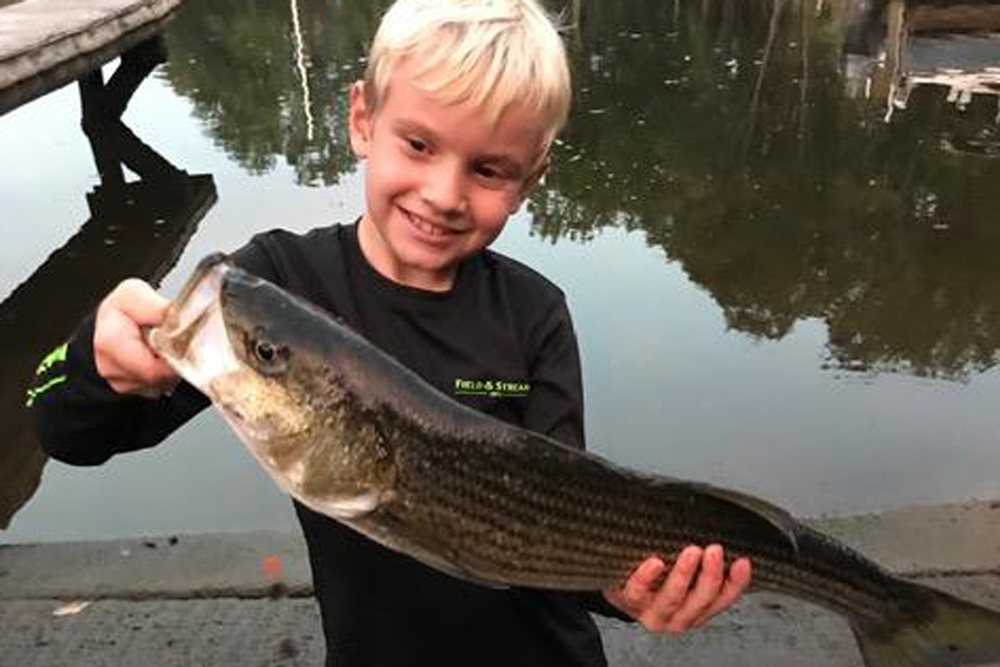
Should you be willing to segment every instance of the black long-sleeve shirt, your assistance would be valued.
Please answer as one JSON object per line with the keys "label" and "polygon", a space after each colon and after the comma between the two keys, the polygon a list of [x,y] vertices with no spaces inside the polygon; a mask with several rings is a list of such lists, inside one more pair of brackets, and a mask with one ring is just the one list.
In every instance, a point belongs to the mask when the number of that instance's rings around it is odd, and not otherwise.
{"label": "black long-sleeve shirt", "polygon": [[[356,226],[332,226],[297,235],[279,230],[258,236],[233,256],[236,263],[333,313],[438,388],[467,405],[581,448],[584,444],[580,366],[575,336],[562,292],[533,270],[489,250],[462,262],[451,291],[436,294],[393,283],[372,269],[359,250]],[[617,615],[599,594],[570,594],[519,588],[495,589],[460,581],[374,543],[337,522],[294,503],[305,536],[328,649],[328,665],[392,667],[406,665],[504,665],[598,666],[606,664],[600,639],[588,609]],[[153,400],[117,395],[97,373],[92,351],[93,319],[83,322],[70,344],[65,360],[45,367],[36,386],[49,388],[34,395],[33,410],[41,442],[50,456],[75,465],[99,464],[117,453],[153,446],[209,403],[196,389],[183,382],[170,397]],[[518,389],[510,392],[497,391],[499,381]]]}

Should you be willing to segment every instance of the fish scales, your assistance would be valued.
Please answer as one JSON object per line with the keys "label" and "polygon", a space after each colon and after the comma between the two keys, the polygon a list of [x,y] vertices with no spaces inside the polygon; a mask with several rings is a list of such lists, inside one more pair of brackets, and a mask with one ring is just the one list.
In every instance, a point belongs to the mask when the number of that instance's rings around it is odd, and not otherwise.
{"label": "fish scales", "polygon": [[[770,559],[759,539],[749,539],[743,546],[734,535],[743,525],[697,530],[701,522],[690,517],[680,521],[669,514],[671,507],[685,506],[684,498],[661,494],[638,499],[628,490],[638,488],[623,478],[620,489],[579,480],[577,484],[553,485],[546,466],[522,465],[508,451],[489,446],[480,452],[472,452],[478,443],[458,440],[446,447],[440,438],[431,443],[424,440],[409,442],[405,449],[412,457],[424,452],[426,459],[408,465],[417,473],[402,478],[424,483],[397,490],[410,496],[410,507],[434,507],[439,511],[425,516],[430,531],[441,525],[466,528],[448,533],[456,540],[455,550],[477,551],[480,567],[512,566],[532,580],[560,571],[564,579],[578,580],[580,586],[591,589],[623,577],[639,557],[658,554],[669,558],[685,544],[718,541],[728,529],[728,540],[737,550],[773,567],[774,575],[759,575],[759,585],[787,591],[812,591],[813,598],[833,606],[847,593],[858,592],[851,586],[838,586],[827,572],[811,577],[797,576],[789,543],[779,539],[772,546]],[[514,576],[502,569],[491,572],[472,572],[472,576],[497,578]],[[873,604],[885,591],[877,591],[857,598]],[[834,592],[828,595],[818,594],[817,587],[821,582]],[[674,527],[675,533],[664,532],[664,526]],[[533,443],[519,449],[528,454]],[[796,557],[795,564],[801,566],[804,560]],[[492,558],[489,548],[499,550]],[[432,470],[425,479],[419,475]]]}
{"label": "fish scales", "polygon": [[877,572],[868,572],[866,577],[853,577],[846,580],[842,575],[843,569],[833,569],[828,562],[815,558],[811,536],[799,534],[799,553],[770,550],[754,550],[749,554],[754,565],[754,587],[794,595],[842,613],[849,609],[854,613],[869,616],[878,616],[884,613],[889,578]]}
{"label": "fish scales", "polygon": [[[809,556],[810,541],[804,541],[798,554],[784,538],[762,543],[757,535],[742,542],[736,537],[743,526],[712,526],[699,532],[701,521],[689,515],[683,522],[669,515],[672,508],[685,505],[684,496],[657,494],[636,499],[628,479],[621,479],[622,488],[590,484],[552,485],[545,466],[530,466],[522,470],[509,451],[489,447],[483,452],[469,452],[477,446],[475,442],[457,442],[449,449],[438,440],[426,450],[430,460],[414,468],[435,473],[426,486],[410,490],[412,507],[451,507],[451,516],[428,515],[429,525],[464,525],[468,532],[454,531],[455,548],[478,554],[474,567],[493,570],[469,572],[472,578],[517,580],[518,571],[528,584],[543,582],[590,589],[609,585],[622,578],[640,557],[660,555],[669,559],[686,544],[719,541],[728,532],[727,541],[738,554],[751,555],[757,567],[756,586],[787,593],[793,592],[833,609],[876,609],[865,616],[882,615],[887,588],[873,584],[882,580],[881,573],[872,571],[851,584],[840,584],[836,578],[838,571],[854,571],[858,563],[849,551],[838,548],[844,562],[835,567]],[[408,442],[407,451],[415,454],[423,450]],[[665,524],[675,530],[671,533],[664,531]],[[820,541],[820,547],[829,547],[828,541]]]}
{"label": "fish scales", "polygon": [[[648,535],[654,529],[660,534],[659,551],[664,552],[664,543],[672,549],[703,536],[681,529],[676,539],[666,542],[662,539],[664,522],[662,512],[650,511],[623,503],[624,494],[601,494],[598,486],[590,487],[584,483],[557,487],[571,489],[570,493],[554,494],[548,471],[534,466],[518,469],[511,456],[499,456],[500,450],[489,446],[484,452],[469,452],[475,443],[460,443],[447,448],[439,438],[426,452],[428,460],[411,466],[416,471],[433,470],[436,474],[427,487],[415,493],[426,495],[422,502],[414,501],[413,505],[442,507],[453,505],[468,512],[489,508],[508,520],[493,519],[493,526],[531,526],[533,517],[557,517],[567,524],[554,547],[565,546],[562,562],[571,562],[581,555],[588,555],[587,545],[622,546],[647,553],[651,551]],[[552,544],[544,530],[530,535],[531,541]],[[620,527],[615,524],[622,516],[638,518],[628,521],[624,534],[619,537]],[[422,451],[416,443],[407,443],[406,452]],[[462,495],[482,491],[482,497],[470,498]],[[476,517],[466,516],[470,524],[483,522]],[[619,554],[618,562],[634,559],[634,553],[623,559]],[[652,507],[662,509],[666,504],[657,501]],[[449,485],[449,480],[459,480],[460,486]],[[503,480],[517,480],[516,484],[503,484]],[[603,540],[595,541],[590,538],[601,534]],[[504,540],[504,546],[509,545],[514,540]],[[521,507],[514,505],[515,500],[521,500]],[[674,521],[684,526],[694,524]],[[577,543],[567,538],[577,536]],[[483,531],[476,531],[476,539]],[[509,521],[513,517],[521,521]]]}
{"label": "fish scales", "polygon": [[[564,563],[580,563],[583,556],[589,559],[581,564],[587,565],[593,554],[585,547],[595,543],[588,535],[594,531],[603,529],[585,514],[574,510],[581,506],[575,499],[544,493],[544,486],[552,487],[534,471],[492,474],[489,468],[504,464],[488,457],[485,461],[467,451],[444,460],[439,456],[441,448],[437,447],[431,452],[435,457],[432,468],[437,472],[436,479],[423,480],[428,484],[417,488],[411,499],[410,506],[421,507],[453,504],[464,516],[459,520],[471,526],[477,526],[484,523],[495,528],[495,534],[507,534],[503,541],[508,548],[516,544],[521,566],[527,564],[523,557],[532,553],[539,558],[555,559]],[[483,490],[484,495],[479,503],[459,492],[457,502],[447,496],[456,487],[439,481],[443,478],[462,480],[465,490]],[[627,558],[606,546],[621,543],[614,534],[606,534],[601,550],[616,556],[619,571]],[[470,542],[478,542],[480,535],[479,530],[470,530]],[[519,480],[514,484],[501,484],[505,478]],[[481,461],[482,465],[470,466],[469,460]],[[453,461],[455,469],[447,470],[446,466]],[[626,537],[635,542],[635,537],[630,531]],[[426,529],[432,530],[436,516]],[[465,548],[477,548],[477,544],[468,544]],[[611,579],[605,569],[604,581]],[[469,449],[469,442],[465,445],[457,449]]]}
{"label": "fish scales", "polygon": [[733,490],[631,471],[457,404],[316,307],[232,266],[220,255],[205,259],[149,337],[152,347],[186,379],[209,396],[275,482],[302,503],[352,527],[380,543],[458,577],[495,585],[522,585],[561,590],[593,590],[620,584],[645,557],[657,554],[669,562],[687,544],[723,543],[729,560],[744,554],[753,560],[753,588],[772,590],[822,605],[847,617],[867,667],[952,667],[1000,662],[1000,613],[893,576],[862,555],[793,519],[781,508]]}
{"label": "fish scales", "polygon": [[[685,498],[664,494],[637,498],[636,485],[623,476],[617,488],[576,479],[576,484],[552,485],[551,469],[536,465],[520,466],[510,451],[489,447],[473,452],[477,445],[473,441],[446,446],[438,439],[425,453],[430,462],[412,466],[416,471],[433,470],[436,475],[423,486],[411,490],[411,506],[454,506],[471,526],[490,525],[497,532],[524,531],[504,538],[501,543],[508,551],[513,544],[520,544],[519,556],[529,551],[557,566],[575,565],[578,572],[586,572],[589,580],[581,584],[588,588],[609,584],[624,576],[639,557],[658,553],[669,558],[683,545],[720,537],[724,526],[702,532],[692,529],[705,522],[678,519],[670,514],[671,506],[686,506]],[[459,493],[457,502],[447,494],[456,488],[442,480],[458,480],[467,490],[482,490],[487,495],[478,502]],[[582,471],[593,481],[596,468],[586,465]],[[413,456],[422,449],[408,442],[405,449]],[[527,455],[540,443],[530,443],[519,450]],[[472,530],[470,539],[478,542],[484,531]],[[428,531],[441,517],[430,516]],[[492,518],[482,519],[483,512],[496,513]],[[545,571],[543,565],[535,565],[533,572]],[[528,565],[523,558],[517,564],[522,567]]]}
{"label": "fish scales", "polygon": [[[510,457],[501,457],[494,451],[488,464],[474,467],[466,463],[470,459],[482,461],[479,456],[456,456],[451,459],[460,465],[455,471],[442,470],[443,462],[437,459],[430,467],[441,475],[463,480],[472,489],[496,487],[492,497],[506,499],[499,504],[460,502],[458,509],[474,508],[481,513],[485,507],[497,515],[488,520],[479,519],[499,532],[518,527],[527,531],[532,525],[537,529],[501,543],[508,548],[514,543],[523,542],[522,549],[536,551],[548,561],[530,569],[543,573],[546,565],[560,567],[574,566],[575,574],[586,574],[588,579],[583,585],[588,588],[611,583],[628,572],[628,567],[641,557],[657,554],[670,558],[685,544],[719,540],[726,527],[714,526],[703,531],[696,530],[702,522],[691,516],[681,522],[669,515],[671,506],[684,505],[684,499],[662,494],[637,499],[629,490],[636,487],[625,478],[621,488],[592,489],[581,483],[582,493],[557,493],[552,489],[577,488],[577,485],[552,485],[543,466],[515,472],[520,474],[495,474],[496,469],[511,465]],[[794,555],[788,542],[774,541],[769,559],[763,562],[774,565],[776,572],[772,582],[776,588],[809,589],[819,582],[831,581],[830,577],[777,576],[783,568],[790,574],[802,571],[792,566]],[[733,534],[743,526],[738,525],[729,533],[728,540],[737,552],[765,559],[768,549],[750,538],[743,545]],[[442,497],[427,497],[424,504],[433,505],[446,502]],[[503,479],[518,479],[517,485],[498,486]],[[761,576],[761,584],[771,581],[767,576]],[[504,521],[502,517],[520,519]],[[794,584],[805,579],[801,587]]]}

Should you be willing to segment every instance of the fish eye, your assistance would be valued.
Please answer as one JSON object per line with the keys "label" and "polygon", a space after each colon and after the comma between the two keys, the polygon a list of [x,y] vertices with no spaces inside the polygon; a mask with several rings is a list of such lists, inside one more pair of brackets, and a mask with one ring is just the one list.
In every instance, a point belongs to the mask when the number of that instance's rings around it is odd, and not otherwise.
{"label": "fish eye", "polygon": [[277,356],[277,352],[274,346],[269,341],[259,340],[254,344],[254,353],[259,360],[265,363],[272,363]]}
{"label": "fish eye", "polygon": [[251,360],[258,371],[266,375],[282,374],[287,368],[290,354],[286,346],[275,343],[262,332],[258,331],[253,336],[247,336],[246,344]]}

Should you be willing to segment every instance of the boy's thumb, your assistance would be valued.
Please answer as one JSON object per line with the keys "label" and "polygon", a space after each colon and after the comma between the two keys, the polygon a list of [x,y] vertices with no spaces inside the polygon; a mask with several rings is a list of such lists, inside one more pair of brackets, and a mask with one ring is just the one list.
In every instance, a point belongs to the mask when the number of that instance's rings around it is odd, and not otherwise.
{"label": "boy's thumb", "polygon": [[167,309],[170,304],[170,300],[157,293],[150,285],[143,280],[132,278],[124,281],[116,288],[113,302],[109,304],[116,308],[139,326],[152,326],[160,324],[163,320]]}

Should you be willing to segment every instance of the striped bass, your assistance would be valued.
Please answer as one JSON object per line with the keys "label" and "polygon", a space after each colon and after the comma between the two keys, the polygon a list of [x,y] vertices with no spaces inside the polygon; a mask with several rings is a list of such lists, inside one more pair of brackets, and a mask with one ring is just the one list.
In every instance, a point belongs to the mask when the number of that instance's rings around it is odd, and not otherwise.
{"label": "striped bass", "polygon": [[564,590],[599,590],[621,585],[638,564],[654,554],[669,564],[685,545],[721,543],[729,557],[749,556],[754,564],[753,589],[778,591],[825,607],[847,618],[867,667],[949,667],[1000,662],[1000,613],[896,577],[862,555],[794,519],[787,511],[747,494],[702,483],[640,473],[561,444],[541,434],[508,424],[456,403],[319,308],[235,267],[221,254],[204,259],[170,307],[163,323],[148,333],[151,346],[183,377],[207,395],[276,483],[301,503],[348,525],[372,539],[459,578],[496,586],[525,586]]}

